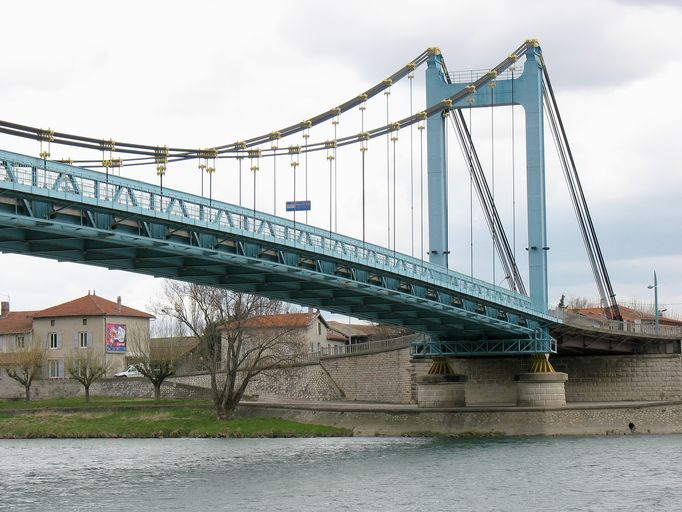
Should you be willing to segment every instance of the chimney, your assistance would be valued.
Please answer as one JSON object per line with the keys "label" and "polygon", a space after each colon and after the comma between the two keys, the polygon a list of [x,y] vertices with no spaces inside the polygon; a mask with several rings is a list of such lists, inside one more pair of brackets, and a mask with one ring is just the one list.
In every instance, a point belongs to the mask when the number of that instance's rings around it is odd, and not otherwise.
{"label": "chimney", "polygon": [[10,310],[10,302],[8,301],[2,301],[0,304],[0,318],[4,318],[5,317],[9,314]]}
{"label": "chimney", "polygon": [[122,303],[121,296],[118,296],[117,299],[118,311],[121,312],[121,305]]}

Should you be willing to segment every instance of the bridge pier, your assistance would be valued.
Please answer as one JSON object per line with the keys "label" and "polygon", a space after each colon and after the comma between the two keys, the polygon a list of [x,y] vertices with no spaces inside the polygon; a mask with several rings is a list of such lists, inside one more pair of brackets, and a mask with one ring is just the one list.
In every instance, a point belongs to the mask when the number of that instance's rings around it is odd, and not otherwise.
{"label": "bridge pier", "polygon": [[441,408],[462,407],[466,406],[465,385],[468,378],[463,375],[428,375],[419,378],[417,382],[417,406],[420,408]]}
{"label": "bridge pier", "polygon": [[434,357],[432,361],[432,365],[427,375],[417,378],[417,404],[419,408],[439,408],[462,407],[466,406],[465,388],[465,384],[468,380],[467,376],[454,373],[447,361],[447,357]]}
{"label": "bridge pier", "polygon": [[514,377],[517,383],[517,406],[528,407],[560,407],[566,405],[565,388],[565,383],[568,379],[568,374],[561,372],[556,372],[549,361],[549,354],[535,354],[528,372],[519,374]]}

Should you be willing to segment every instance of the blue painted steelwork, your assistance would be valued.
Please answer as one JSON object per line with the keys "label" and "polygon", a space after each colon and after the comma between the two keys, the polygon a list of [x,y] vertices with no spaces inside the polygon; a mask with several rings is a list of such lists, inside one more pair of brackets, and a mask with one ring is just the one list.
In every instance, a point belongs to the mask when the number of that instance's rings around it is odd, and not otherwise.
{"label": "blue painted steelwork", "polygon": [[413,357],[451,356],[482,355],[506,355],[524,353],[556,353],[557,349],[556,341],[542,332],[538,332],[534,338],[486,340],[445,341],[417,341],[412,343],[411,350]]}
{"label": "blue painted steelwork", "polygon": [[252,210],[132,180],[0,150],[0,251],[69,261],[228,288],[284,300],[370,320],[405,326],[429,334],[433,340],[529,339],[560,321],[534,309],[527,297],[444,268],[361,241]]}
{"label": "blue painted steelwork", "polygon": [[[540,312],[548,312],[547,251],[543,116],[543,81],[540,63],[540,48],[535,43],[528,45],[525,51],[526,61],[521,75],[517,78],[497,79],[478,89],[466,98],[454,103],[451,108],[475,108],[495,106],[522,105],[525,111],[526,127],[527,192],[529,271],[530,294],[532,307]],[[447,181],[446,176],[444,117],[440,113],[427,119],[428,145],[428,166],[430,262],[447,267],[448,239]],[[470,87],[470,81],[462,83],[450,83],[440,53],[429,56],[426,76],[428,105],[433,105]]]}

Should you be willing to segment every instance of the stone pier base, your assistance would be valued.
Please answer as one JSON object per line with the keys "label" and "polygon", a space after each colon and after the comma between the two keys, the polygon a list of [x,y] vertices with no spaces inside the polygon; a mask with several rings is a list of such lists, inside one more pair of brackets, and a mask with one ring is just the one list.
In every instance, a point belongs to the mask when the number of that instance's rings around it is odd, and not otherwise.
{"label": "stone pier base", "polygon": [[418,378],[417,385],[417,404],[419,408],[439,408],[462,407],[466,405],[465,394],[465,384],[468,378],[463,375],[427,375]]}
{"label": "stone pier base", "polygon": [[517,406],[534,407],[553,407],[566,405],[565,390],[565,383],[569,377],[566,373],[558,372],[551,373],[523,373],[516,376],[517,386]]}

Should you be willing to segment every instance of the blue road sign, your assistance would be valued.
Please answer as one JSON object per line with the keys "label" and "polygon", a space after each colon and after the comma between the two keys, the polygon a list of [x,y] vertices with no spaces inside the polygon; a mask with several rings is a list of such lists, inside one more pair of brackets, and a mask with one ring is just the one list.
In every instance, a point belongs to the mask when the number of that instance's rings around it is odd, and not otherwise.
{"label": "blue road sign", "polygon": [[286,201],[286,211],[307,211],[311,210],[311,200],[303,200],[299,201]]}

